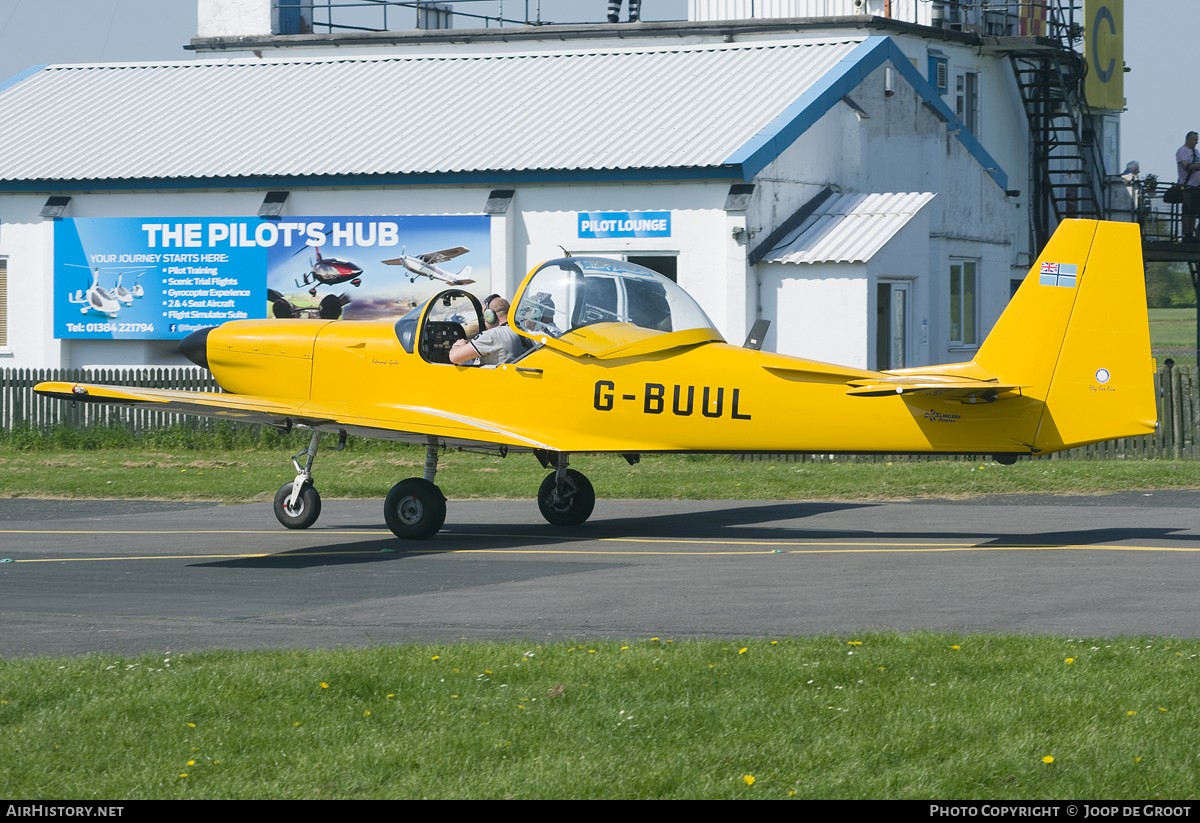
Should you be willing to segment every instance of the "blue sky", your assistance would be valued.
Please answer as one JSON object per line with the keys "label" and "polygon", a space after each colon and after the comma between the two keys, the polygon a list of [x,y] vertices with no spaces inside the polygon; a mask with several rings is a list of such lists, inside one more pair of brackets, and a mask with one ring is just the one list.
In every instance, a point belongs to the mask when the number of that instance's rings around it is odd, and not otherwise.
{"label": "blue sky", "polygon": [[[196,0],[0,0],[0,81],[31,66],[49,63],[187,59],[193,54],[183,48],[196,33]],[[1199,4],[1194,0],[1125,0],[1126,62],[1131,69],[1125,76],[1128,111],[1122,119],[1121,165],[1136,158],[1144,171],[1171,177],[1174,173],[1174,154],[1188,130],[1200,130],[1200,114],[1193,86],[1195,72],[1183,58],[1191,51],[1192,30]],[[541,0],[543,19],[559,22],[601,21],[605,13],[606,0]],[[686,15],[686,0],[642,0],[645,19],[683,19]],[[524,12],[524,0],[507,0],[506,13]],[[463,3],[459,0],[458,8],[496,8],[497,2]],[[528,0],[531,15],[539,0]],[[96,113],[81,112],[84,117],[100,116]]]}

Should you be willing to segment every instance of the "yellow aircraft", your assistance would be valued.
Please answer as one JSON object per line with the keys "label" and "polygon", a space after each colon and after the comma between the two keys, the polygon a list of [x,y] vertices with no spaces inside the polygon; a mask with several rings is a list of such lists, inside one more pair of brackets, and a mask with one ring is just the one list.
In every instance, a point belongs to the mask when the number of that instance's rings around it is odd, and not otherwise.
{"label": "yellow aircraft", "polygon": [[567,466],[571,453],[617,453],[634,463],[643,453],[716,452],[986,453],[1002,463],[1094,442],[1154,432],[1156,415],[1140,238],[1134,224],[1071,220],[1062,224],[971,362],[879,372],[833,365],[727,344],[696,302],[672,281],[635,265],[601,258],[569,257],[552,260],[533,269],[517,291],[510,319],[528,349],[518,361],[491,368],[450,364],[450,346],[484,326],[479,300],[465,291],[450,288],[396,321],[246,320],[195,332],[180,344],[186,355],[210,370],[227,394],[45,382],[36,391],[72,401],[141,404],[164,410],[313,430],[310,445],[292,458],[298,474],[275,495],[275,514],[288,528],[307,528],[317,520],[321,504],[311,473],[322,431],[423,443],[428,448],[424,476],[399,481],[385,498],[385,520],[398,538],[425,539],[437,533],[445,521],[446,499],[434,482],[440,448],[534,453],[549,473],[537,494],[541,512],[550,523],[574,526],[587,520],[596,498],[588,478]]}

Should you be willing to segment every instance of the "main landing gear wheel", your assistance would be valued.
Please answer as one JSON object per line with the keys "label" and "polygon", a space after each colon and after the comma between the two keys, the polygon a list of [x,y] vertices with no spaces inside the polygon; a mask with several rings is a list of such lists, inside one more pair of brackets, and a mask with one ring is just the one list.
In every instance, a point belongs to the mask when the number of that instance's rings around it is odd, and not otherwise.
{"label": "main landing gear wheel", "polygon": [[389,492],[384,503],[384,517],[389,528],[398,538],[416,540],[428,539],[437,533],[444,523],[446,515],[446,499],[437,485],[421,478],[411,478],[397,483]]}
{"label": "main landing gear wheel", "polygon": [[595,494],[592,484],[584,475],[577,471],[568,469],[564,473],[563,481],[560,485],[557,481],[558,472],[548,475],[542,483],[538,493],[539,508],[545,520],[555,525],[580,525],[590,517],[595,505]]}
{"label": "main landing gear wheel", "polygon": [[294,507],[288,505],[294,484],[290,481],[279,489],[274,499],[273,510],[280,523],[288,529],[307,529],[318,520],[321,510],[321,499],[316,489],[310,485],[305,486],[296,502]]}

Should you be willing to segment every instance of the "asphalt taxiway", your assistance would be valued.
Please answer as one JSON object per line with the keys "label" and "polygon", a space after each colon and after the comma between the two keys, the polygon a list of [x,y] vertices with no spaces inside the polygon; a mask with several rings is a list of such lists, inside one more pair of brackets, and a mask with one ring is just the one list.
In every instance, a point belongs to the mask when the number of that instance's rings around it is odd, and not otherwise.
{"label": "asphalt taxiway", "polygon": [[1031,496],[891,502],[603,501],[583,527],[559,528],[542,522],[534,501],[451,501],[445,530],[430,541],[399,542],[384,527],[380,501],[326,501],[320,522],[307,532],[278,527],[268,505],[0,499],[0,656],[179,651],[213,648],[351,647],[411,641],[672,637],[769,637],[882,629],[1049,633],[1078,637],[1148,634],[1200,637],[1196,582],[1200,577],[1200,491],[1155,491],[1084,497]]}

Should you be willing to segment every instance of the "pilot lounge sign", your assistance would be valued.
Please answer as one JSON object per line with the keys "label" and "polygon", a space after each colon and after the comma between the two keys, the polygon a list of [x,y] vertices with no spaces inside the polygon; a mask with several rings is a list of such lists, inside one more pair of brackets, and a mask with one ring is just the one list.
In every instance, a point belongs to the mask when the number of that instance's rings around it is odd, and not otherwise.
{"label": "pilot lounge sign", "polygon": [[671,213],[667,211],[656,211],[652,212],[578,212],[578,238],[585,239],[640,237],[671,237]]}

